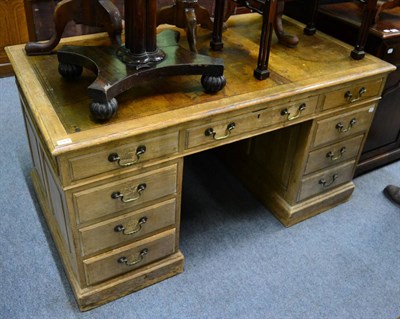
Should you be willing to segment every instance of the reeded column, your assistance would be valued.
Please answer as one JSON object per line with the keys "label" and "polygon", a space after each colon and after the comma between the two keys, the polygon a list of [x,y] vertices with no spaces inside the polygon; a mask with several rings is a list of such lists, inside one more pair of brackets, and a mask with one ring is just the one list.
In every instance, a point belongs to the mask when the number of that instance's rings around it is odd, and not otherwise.
{"label": "reeded column", "polygon": [[117,56],[125,63],[139,68],[144,67],[150,67],[149,63],[158,62],[162,61],[165,57],[165,53],[157,48],[157,0],[125,0],[125,46],[121,47],[117,52]]}

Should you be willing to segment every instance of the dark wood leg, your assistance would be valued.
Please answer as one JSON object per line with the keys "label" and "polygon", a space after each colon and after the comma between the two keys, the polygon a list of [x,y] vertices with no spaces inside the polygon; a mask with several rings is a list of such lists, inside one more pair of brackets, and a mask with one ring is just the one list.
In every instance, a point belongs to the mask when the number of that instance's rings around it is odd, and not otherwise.
{"label": "dark wood leg", "polygon": [[198,0],[191,0],[187,1],[181,0],[177,0],[174,5],[164,7],[159,10],[157,17],[157,25],[164,24],[164,23],[174,25],[178,27],[186,30],[188,43],[190,48],[192,52],[197,52],[196,43],[196,30],[198,24],[210,30],[213,28],[213,23],[210,17],[208,10],[198,4]]}
{"label": "dark wood leg", "polygon": [[309,21],[304,29],[304,34],[309,35],[314,35],[316,32],[316,20],[319,4],[319,0],[310,0],[308,5],[309,5],[308,9],[309,15]]}
{"label": "dark wood leg", "polygon": [[270,73],[268,69],[269,56],[270,54],[271,39],[273,27],[273,23],[276,16],[277,0],[266,0],[263,9],[263,19],[258,59],[257,67],[254,72],[254,75],[257,79],[262,80],[268,78]]}
{"label": "dark wood leg", "polygon": [[222,34],[224,18],[224,14],[225,0],[216,0],[215,2],[214,15],[214,21],[213,28],[212,39],[210,43],[211,48],[216,51],[222,50],[223,46],[222,38]]}
{"label": "dark wood leg", "polygon": [[357,43],[355,47],[351,53],[351,57],[356,60],[360,60],[366,55],[364,50],[370,28],[374,17],[374,13],[376,12],[377,4],[377,0],[367,0],[364,9],[363,17],[358,35]]}
{"label": "dark wood leg", "polygon": [[105,27],[113,43],[117,45],[121,43],[122,22],[119,11],[115,5],[109,0],[62,0],[56,7],[54,14],[55,32],[49,41],[41,43],[35,42],[30,42],[26,44],[25,49],[27,54],[32,55],[49,54],[59,43],[66,25],[70,21],[74,21],[79,24],[102,27]]}
{"label": "dark wood leg", "polygon": [[286,46],[291,48],[296,47],[299,41],[298,37],[294,35],[291,35],[285,32],[284,31],[282,23],[282,17],[285,3],[284,0],[278,0],[277,2],[275,19],[273,19],[274,23],[274,27],[275,33],[280,43]]}
{"label": "dark wood leg", "polygon": [[188,43],[191,51],[197,53],[197,20],[195,12],[193,8],[187,8],[189,9],[185,9],[185,13],[187,24],[186,32],[187,36]]}

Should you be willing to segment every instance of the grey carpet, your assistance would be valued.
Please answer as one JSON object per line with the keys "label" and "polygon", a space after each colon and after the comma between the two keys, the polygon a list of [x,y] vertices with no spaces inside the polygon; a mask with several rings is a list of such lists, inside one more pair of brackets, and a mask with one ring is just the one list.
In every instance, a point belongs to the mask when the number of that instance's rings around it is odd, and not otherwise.
{"label": "grey carpet", "polygon": [[30,176],[31,163],[14,78],[0,79],[0,170],[1,174],[0,193],[0,251],[0,318],[257,318],[331,318],[394,319],[400,317],[400,209],[386,200],[381,191],[388,184],[400,185],[400,161],[355,179],[356,189],[350,201],[327,212],[289,228],[285,228],[249,194],[237,180],[210,154],[195,155],[186,160],[183,194],[181,237],[181,249],[186,258],[184,273],[85,313],[79,312],[50,235],[33,192]]}

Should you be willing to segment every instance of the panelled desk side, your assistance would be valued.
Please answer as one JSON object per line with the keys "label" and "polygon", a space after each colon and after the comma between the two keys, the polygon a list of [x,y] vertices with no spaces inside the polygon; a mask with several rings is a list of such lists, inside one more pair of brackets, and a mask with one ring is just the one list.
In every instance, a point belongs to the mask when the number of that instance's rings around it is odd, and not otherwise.
{"label": "panelled desk side", "polygon": [[[311,37],[302,36],[302,25],[288,19],[284,28],[300,36],[300,43],[297,49],[282,48],[274,38],[270,60],[271,78],[265,81],[254,80],[252,73],[258,53],[258,40],[261,18],[256,13],[231,17],[224,35],[224,52],[209,52],[210,31],[198,29],[198,45],[200,52],[224,58],[227,84],[224,90],[214,95],[204,94],[197,76],[162,78],[142,83],[119,97],[120,106],[116,117],[102,125],[90,120],[86,88],[95,77],[87,71],[78,82],[63,81],[58,74],[56,56],[26,57],[22,46],[8,47],[7,52],[15,72],[34,166],[32,176],[36,192],[81,311],[87,310],[162,280],[183,271],[183,256],[179,249],[180,211],[184,156],[217,147],[229,166],[284,225],[289,226],[337,205],[348,199],[354,188],[352,177],[388,73],[394,70],[393,66],[369,55],[359,62],[348,57],[351,47],[322,34]],[[105,34],[64,39],[62,43],[108,44]]]}

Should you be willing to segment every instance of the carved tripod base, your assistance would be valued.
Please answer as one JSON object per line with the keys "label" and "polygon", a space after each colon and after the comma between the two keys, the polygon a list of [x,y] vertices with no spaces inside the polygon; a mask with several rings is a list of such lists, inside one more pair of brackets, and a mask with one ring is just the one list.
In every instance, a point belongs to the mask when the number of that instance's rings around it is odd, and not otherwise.
{"label": "carved tripod base", "polygon": [[[118,108],[118,103],[115,97],[119,94],[128,90],[144,80],[167,75],[202,75],[201,83],[206,93],[216,93],[225,87],[226,81],[223,75],[224,69],[223,60],[193,53],[178,46],[179,32],[167,30],[160,33],[157,37],[158,49],[153,53],[144,54],[144,60],[137,61],[138,56],[126,54],[126,49],[119,49],[124,53],[120,57],[116,56],[114,47],[106,47],[64,46],[58,51],[59,69],[60,74],[66,78],[75,78],[80,76],[82,72],[82,67],[88,68],[97,74],[97,78],[88,88],[88,93],[92,100],[90,111],[94,119],[98,121],[107,121],[114,116]],[[160,56],[164,58],[159,61]]]}

